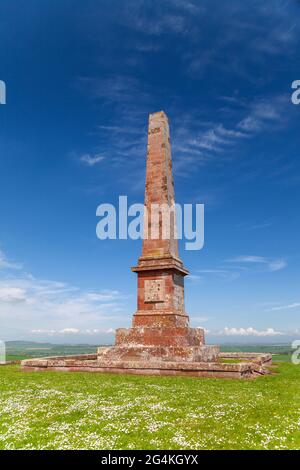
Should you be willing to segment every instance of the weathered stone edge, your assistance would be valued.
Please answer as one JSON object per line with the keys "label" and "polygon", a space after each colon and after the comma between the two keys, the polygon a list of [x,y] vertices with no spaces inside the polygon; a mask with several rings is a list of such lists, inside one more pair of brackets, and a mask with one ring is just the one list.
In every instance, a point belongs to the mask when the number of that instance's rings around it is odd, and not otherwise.
{"label": "weathered stone edge", "polygon": [[153,362],[131,361],[122,362],[106,361],[99,361],[88,358],[78,360],[77,358],[67,357],[59,357],[55,358],[30,359],[22,361],[21,364],[22,368],[26,369],[27,367],[48,368],[53,368],[58,367],[62,368],[75,367],[97,369],[109,368],[110,369],[132,369],[149,370],[153,369],[187,371],[212,371],[245,372],[248,370],[252,370],[255,368],[255,364],[250,362],[248,363],[227,364],[214,362],[215,363],[208,363],[168,362],[158,361]]}

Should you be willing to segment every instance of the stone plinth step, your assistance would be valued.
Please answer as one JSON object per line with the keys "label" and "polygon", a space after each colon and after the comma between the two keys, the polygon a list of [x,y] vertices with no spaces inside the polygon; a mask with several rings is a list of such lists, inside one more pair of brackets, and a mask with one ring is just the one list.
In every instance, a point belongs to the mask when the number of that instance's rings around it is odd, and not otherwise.
{"label": "stone plinth step", "polygon": [[[51,358],[46,358],[25,360],[21,362],[22,371],[47,371],[90,372],[121,374],[147,375],[168,376],[185,376],[215,378],[246,379],[254,378],[268,371],[262,367],[265,359],[270,365],[269,356],[261,354],[261,360],[262,364],[258,370],[257,356],[254,362],[227,364],[216,362],[188,362],[184,361],[172,362],[158,360],[153,362],[145,361],[138,361],[96,360],[91,358],[92,355],[81,356],[82,359],[77,359],[76,356],[70,356]],[[100,348],[104,350],[110,348]]]}
{"label": "stone plinth step", "polygon": [[128,329],[117,329],[116,334],[116,346],[125,345],[132,347],[133,345],[140,346],[163,346],[161,347],[174,346],[182,347],[189,346],[199,346],[204,345],[204,332],[202,329],[185,327],[135,327]]}

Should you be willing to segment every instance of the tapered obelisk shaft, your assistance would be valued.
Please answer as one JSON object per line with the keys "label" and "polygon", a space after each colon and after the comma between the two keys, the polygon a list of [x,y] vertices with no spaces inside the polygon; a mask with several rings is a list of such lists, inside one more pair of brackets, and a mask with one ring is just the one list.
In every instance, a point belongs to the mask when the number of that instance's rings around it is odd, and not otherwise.
{"label": "tapered obelisk shaft", "polygon": [[[168,119],[164,112],[157,112],[159,113],[150,114],[149,119],[146,178],[145,201],[146,214],[145,219],[147,237],[143,242],[142,257],[173,257],[178,258],[178,242],[175,237],[176,229],[175,204],[174,197],[174,187],[172,167],[170,137]],[[167,238],[163,236],[163,227],[169,231]],[[165,208],[165,212],[158,210]]]}
{"label": "tapered obelisk shaft", "polygon": [[142,254],[138,261],[138,265],[131,269],[136,272],[155,269],[159,270],[172,269],[184,276],[188,273],[179,257],[178,250],[178,241],[176,235],[176,221],[174,191],[174,185],[172,169],[170,134],[168,120],[165,112],[161,111],[149,115],[147,156],[144,223],[145,231],[142,249]]}

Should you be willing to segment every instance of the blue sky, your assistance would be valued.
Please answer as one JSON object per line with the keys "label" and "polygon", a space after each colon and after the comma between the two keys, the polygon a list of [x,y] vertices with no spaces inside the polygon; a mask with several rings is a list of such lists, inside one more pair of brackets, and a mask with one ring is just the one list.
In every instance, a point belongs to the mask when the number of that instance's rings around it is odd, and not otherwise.
{"label": "blue sky", "polygon": [[300,137],[299,129],[300,107],[291,103],[291,83],[300,78],[300,2],[293,0],[245,1],[193,0],[86,0],[82,2],[50,0],[2,0],[0,6],[0,77],[7,85],[7,104],[0,107],[0,340],[24,339],[42,341],[112,343],[114,328],[128,326],[136,305],[136,279],[128,267],[135,264],[141,250],[141,241],[101,241],[96,238],[96,207],[103,202],[116,203],[120,195],[128,195],[130,203],[143,202],[148,113],[163,109],[168,115],[171,128],[176,196],[177,203],[205,203],[205,248],[198,252],[181,251],[181,257],[192,274],[186,282],[186,308],[194,325],[207,328],[209,341],[289,341],[300,336],[299,237],[300,164],[299,159]]}

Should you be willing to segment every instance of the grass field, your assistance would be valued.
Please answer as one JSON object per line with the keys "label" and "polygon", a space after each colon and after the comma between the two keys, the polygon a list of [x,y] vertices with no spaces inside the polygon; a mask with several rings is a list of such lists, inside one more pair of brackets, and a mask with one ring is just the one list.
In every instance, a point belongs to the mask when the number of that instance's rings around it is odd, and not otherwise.
{"label": "grass field", "polygon": [[22,373],[18,365],[0,367],[0,449],[300,449],[300,367],[286,362],[278,365],[273,374],[253,381],[243,381],[212,379],[119,376],[98,374],[53,372],[35,373]]}

